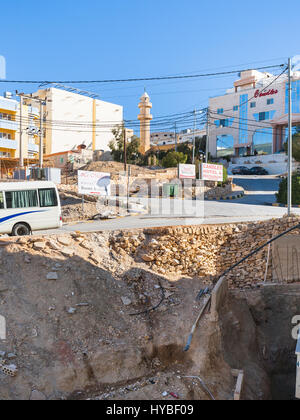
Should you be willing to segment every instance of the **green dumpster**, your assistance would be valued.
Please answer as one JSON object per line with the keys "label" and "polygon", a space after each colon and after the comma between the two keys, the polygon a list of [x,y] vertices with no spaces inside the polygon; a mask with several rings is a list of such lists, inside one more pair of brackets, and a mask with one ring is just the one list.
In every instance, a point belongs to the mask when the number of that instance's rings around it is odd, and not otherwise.
{"label": "green dumpster", "polygon": [[179,192],[179,188],[178,184],[171,184],[167,183],[163,185],[163,195],[166,197],[177,197]]}

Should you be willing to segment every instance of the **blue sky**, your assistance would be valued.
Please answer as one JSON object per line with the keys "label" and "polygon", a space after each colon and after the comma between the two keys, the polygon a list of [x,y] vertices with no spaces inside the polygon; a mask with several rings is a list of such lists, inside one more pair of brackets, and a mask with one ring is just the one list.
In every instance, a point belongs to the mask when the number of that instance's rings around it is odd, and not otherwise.
{"label": "blue sky", "polygon": [[[250,3],[233,0],[229,2],[218,0],[213,2],[168,0],[113,0],[109,1],[95,0],[76,1],[66,0],[43,2],[35,0],[17,0],[1,3],[1,32],[0,55],[7,57],[7,79],[37,80],[79,80],[124,78],[196,73],[262,66],[285,62],[287,57],[300,53],[298,30],[300,6],[299,0],[291,0],[285,5],[277,0],[269,1],[254,0]],[[222,77],[188,81],[156,82],[147,82],[146,87],[151,97],[154,116],[166,115],[207,106],[209,96],[218,95],[231,86],[236,76]],[[138,113],[137,104],[146,83],[138,83],[99,85],[84,85],[80,87],[99,93],[102,99],[124,105],[125,119],[135,119]],[[18,85],[0,84],[0,95],[5,90],[33,91],[35,87]]]}

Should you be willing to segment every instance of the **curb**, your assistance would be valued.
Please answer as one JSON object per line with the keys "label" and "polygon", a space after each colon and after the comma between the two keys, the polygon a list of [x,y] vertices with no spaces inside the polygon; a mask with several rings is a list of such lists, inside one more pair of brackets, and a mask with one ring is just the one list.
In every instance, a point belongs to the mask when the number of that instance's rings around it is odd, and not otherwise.
{"label": "curb", "polygon": [[231,196],[228,196],[224,198],[225,197],[221,197],[220,199],[215,198],[211,199],[205,199],[205,201],[222,201],[238,199],[243,198],[245,194],[243,193],[239,193],[239,194]]}
{"label": "curb", "polygon": [[[287,208],[288,206],[288,205],[277,203],[271,203],[273,204],[268,204],[274,207],[276,207]],[[292,208],[300,208],[300,205],[292,205]]]}

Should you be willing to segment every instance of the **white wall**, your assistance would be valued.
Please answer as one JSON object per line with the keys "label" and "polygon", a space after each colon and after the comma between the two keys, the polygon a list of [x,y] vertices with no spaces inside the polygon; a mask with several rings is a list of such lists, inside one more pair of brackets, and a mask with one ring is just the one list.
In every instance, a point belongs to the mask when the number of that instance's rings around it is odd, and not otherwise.
{"label": "white wall", "polygon": [[[232,169],[238,166],[244,166],[250,169],[254,166],[258,166],[263,168],[267,170],[270,175],[278,175],[283,174],[287,172],[288,159],[286,154],[275,154],[271,155],[261,155],[248,157],[244,157],[234,158],[228,169],[229,173],[231,174]],[[294,160],[293,166],[295,171],[297,169],[298,165]],[[256,163],[260,161],[262,163]]]}
{"label": "white wall", "polygon": [[[47,103],[47,119],[49,122],[47,125],[47,138],[48,146],[45,153],[49,154],[70,150],[81,144],[92,147],[93,137],[93,130],[92,126],[93,120],[93,99],[76,93],[72,93],[62,89],[52,88],[37,92],[40,97],[46,97],[52,101]],[[96,138],[96,150],[101,149],[105,151],[109,150],[108,143],[113,139],[112,130],[114,126],[122,123],[123,119],[123,108],[122,106],[106,102],[100,100],[96,100]]]}

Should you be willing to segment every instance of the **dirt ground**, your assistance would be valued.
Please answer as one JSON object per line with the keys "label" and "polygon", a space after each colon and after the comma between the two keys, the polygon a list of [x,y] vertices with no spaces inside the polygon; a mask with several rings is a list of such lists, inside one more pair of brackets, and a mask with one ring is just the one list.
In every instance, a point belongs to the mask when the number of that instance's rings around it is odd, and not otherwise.
{"label": "dirt ground", "polygon": [[[100,400],[136,399],[187,400],[232,400],[236,382],[231,369],[242,369],[246,373],[242,399],[263,400],[275,398],[292,399],[295,364],[293,352],[295,344],[290,335],[290,320],[296,313],[300,303],[300,289],[298,284],[281,286],[275,289],[233,290],[224,304],[218,319],[212,318],[209,311],[205,313],[196,329],[189,352],[184,351],[191,328],[203,304],[203,300],[195,299],[201,289],[209,284],[209,278],[196,278],[178,277],[176,281],[171,278],[151,271],[147,264],[123,252],[117,253],[112,246],[112,235],[117,238],[119,233],[100,233],[4,239],[0,240],[0,314],[5,317],[7,325],[7,339],[0,342],[0,399],[19,400],[38,399],[57,400],[61,399]],[[5,373],[4,367],[10,367],[16,374],[11,377]],[[139,231],[139,240],[145,240],[143,231]]]}
{"label": "dirt ground", "polygon": [[60,185],[58,188],[61,202],[63,222],[72,222],[80,220],[90,220],[94,218],[108,218],[123,217],[128,214],[127,209],[119,205],[111,205],[104,200],[98,200],[98,197],[88,196],[84,196],[84,203],[82,203],[82,196],[77,193],[77,185],[76,187],[69,185]]}
{"label": "dirt ground", "polygon": [[[194,348],[188,353],[182,352],[193,321],[199,310],[199,303],[194,300],[202,284],[186,278],[175,284],[149,271],[146,266],[117,255],[110,249],[107,234],[92,234],[87,236],[63,237],[47,239],[40,238],[20,239],[18,243],[1,242],[0,301],[0,313],[7,319],[8,338],[0,347],[6,365],[13,363],[19,369],[16,377],[9,377],[0,372],[0,399],[31,399],[38,395],[48,399],[89,398],[102,399],[121,398],[211,399],[198,381],[183,376],[199,376],[202,369],[204,375],[203,379],[216,398],[230,398],[233,381],[229,367],[220,360],[217,371],[211,371],[209,357],[203,349]],[[215,330],[208,332],[206,327],[199,334],[204,346],[217,339]],[[156,310],[136,315],[159,304]],[[14,355],[12,359],[6,357],[9,353]],[[204,326],[209,320],[204,318]]]}

